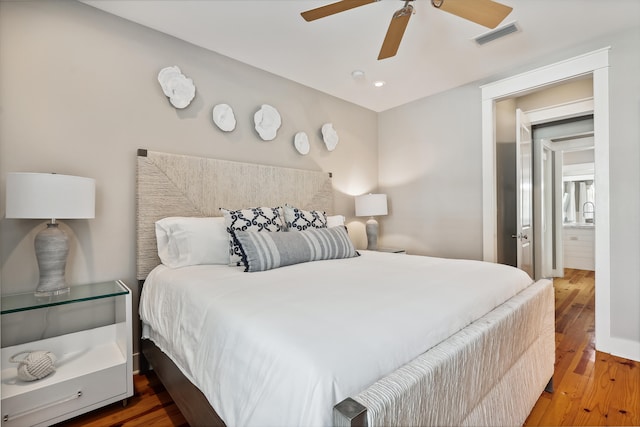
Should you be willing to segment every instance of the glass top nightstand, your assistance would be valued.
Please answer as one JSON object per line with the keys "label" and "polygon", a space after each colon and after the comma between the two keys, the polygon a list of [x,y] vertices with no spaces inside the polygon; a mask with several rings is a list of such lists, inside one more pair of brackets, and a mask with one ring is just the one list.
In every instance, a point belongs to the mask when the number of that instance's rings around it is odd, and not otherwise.
{"label": "glass top nightstand", "polygon": [[[8,329],[9,345],[2,347],[0,353],[1,379],[0,389],[3,427],[19,427],[29,425],[51,425],[75,416],[117,401],[125,402],[133,394],[132,331],[132,293],[121,280],[113,280],[99,283],[71,286],[68,293],[56,296],[36,297],[33,292],[6,295],[2,295],[1,306],[3,337]],[[17,365],[11,360],[16,356],[30,353],[35,350],[45,350],[54,354],[57,360],[55,372],[35,381],[22,381],[18,376]],[[43,325],[43,330],[37,331],[38,325]],[[34,324],[37,334],[33,335]]]}
{"label": "glass top nightstand", "polygon": [[119,280],[82,285],[70,286],[70,292],[65,294],[46,297],[36,297],[34,292],[3,295],[1,299],[1,314],[6,314],[54,306],[112,297],[129,293],[127,287]]}

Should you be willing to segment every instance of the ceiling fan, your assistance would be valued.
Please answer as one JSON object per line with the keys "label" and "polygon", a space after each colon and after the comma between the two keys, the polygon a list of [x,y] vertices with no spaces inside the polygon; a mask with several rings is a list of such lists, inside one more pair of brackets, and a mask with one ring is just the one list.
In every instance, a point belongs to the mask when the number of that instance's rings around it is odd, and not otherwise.
{"label": "ceiling fan", "polygon": [[[512,7],[490,0],[431,0],[431,4],[435,7],[465,19],[492,29],[505,19],[508,14],[512,11]],[[395,56],[414,8],[411,4],[414,0],[404,0],[405,5],[394,13],[389,26],[378,57],[379,60]],[[312,21],[381,0],[343,0],[300,13],[306,21]]]}

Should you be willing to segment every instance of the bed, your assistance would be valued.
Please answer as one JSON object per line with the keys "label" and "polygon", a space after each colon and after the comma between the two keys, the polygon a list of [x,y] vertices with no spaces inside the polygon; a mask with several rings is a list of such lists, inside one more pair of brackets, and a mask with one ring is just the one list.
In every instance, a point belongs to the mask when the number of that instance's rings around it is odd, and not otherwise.
{"label": "bed", "polygon": [[[271,252],[250,239],[269,239],[270,246],[288,247],[294,240],[334,238],[341,242],[343,226],[294,233],[237,233],[246,267],[200,264],[175,267],[160,262],[155,223],[166,218],[220,218],[220,207],[295,206],[301,211],[334,213],[331,174],[139,150],[137,161],[137,273],[142,289],[140,311],[143,322],[141,351],[191,425],[367,425],[371,426],[442,425],[522,425],[543,390],[550,385],[555,360],[553,287],[549,280],[534,282],[518,269],[489,263],[345,249],[315,261],[295,260],[286,266],[259,264]],[[245,272],[258,264],[265,271]],[[299,257],[302,249],[286,256]]]}

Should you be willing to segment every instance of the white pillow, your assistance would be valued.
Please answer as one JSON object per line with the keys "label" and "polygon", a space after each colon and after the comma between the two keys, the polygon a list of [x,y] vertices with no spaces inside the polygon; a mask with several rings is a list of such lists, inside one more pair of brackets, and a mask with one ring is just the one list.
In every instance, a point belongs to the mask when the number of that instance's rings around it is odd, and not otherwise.
{"label": "white pillow", "polygon": [[159,257],[162,263],[171,268],[175,268],[193,265],[208,264],[229,264],[229,238],[223,217],[167,217],[156,222],[155,227]]}
{"label": "white pillow", "polygon": [[338,226],[344,226],[345,224],[345,217],[342,215],[331,215],[333,216],[328,216],[326,217],[327,221],[327,225],[326,223],[327,228]]}

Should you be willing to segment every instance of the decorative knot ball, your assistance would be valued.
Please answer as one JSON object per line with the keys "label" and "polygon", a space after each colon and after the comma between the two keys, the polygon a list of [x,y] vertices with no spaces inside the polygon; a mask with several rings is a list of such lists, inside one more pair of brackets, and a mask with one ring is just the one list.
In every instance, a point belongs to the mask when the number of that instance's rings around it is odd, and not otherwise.
{"label": "decorative knot ball", "polygon": [[[55,371],[55,364],[56,358],[54,354],[48,351],[24,351],[14,355],[10,358],[10,362],[19,364],[17,371],[18,380],[26,381],[34,381],[46,377]],[[17,357],[23,354],[27,354],[22,360]]]}

